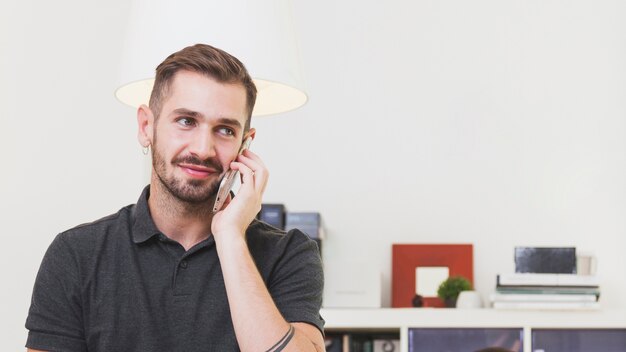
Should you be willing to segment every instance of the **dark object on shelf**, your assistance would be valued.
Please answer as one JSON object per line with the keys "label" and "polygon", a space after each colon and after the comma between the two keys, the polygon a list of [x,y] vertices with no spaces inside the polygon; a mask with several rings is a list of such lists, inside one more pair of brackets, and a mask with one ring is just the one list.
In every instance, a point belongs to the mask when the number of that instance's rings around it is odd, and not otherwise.
{"label": "dark object on shelf", "polygon": [[326,352],[343,352],[343,335],[331,334],[326,334],[325,338],[324,339],[325,344]]}
{"label": "dark object on shelf", "polygon": [[303,232],[313,239],[323,239],[323,234],[320,213],[316,212],[287,212],[285,222],[285,230],[288,231],[295,228]]}
{"label": "dark object on shelf", "polygon": [[469,280],[461,276],[454,276],[449,278],[442,282],[438,289],[437,294],[445,303],[445,307],[452,308],[456,307],[456,301],[461,291],[467,291],[472,289],[472,286]]}
{"label": "dark object on shelf", "polygon": [[576,274],[576,251],[575,247],[515,247],[515,264],[517,273],[543,273],[566,274]]}
{"label": "dark object on shelf", "polygon": [[258,219],[279,229],[284,230],[285,228],[285,206],[282,204],[262,204],[262,208],[257,217]]}
{"label": "dark object on shelf", "polygon": [[424,305],[424,301],[423,296],[416,294],[412,301],[412,306],[417,308],[425,306]]}

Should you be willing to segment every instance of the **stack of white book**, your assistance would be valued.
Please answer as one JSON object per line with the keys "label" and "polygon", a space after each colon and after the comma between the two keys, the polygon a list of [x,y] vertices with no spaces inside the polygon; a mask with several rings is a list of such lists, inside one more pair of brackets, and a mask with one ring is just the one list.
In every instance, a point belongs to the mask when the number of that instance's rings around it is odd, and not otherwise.
{"label": "stack of white book", "polygon": [[571,274],[514,273],[510,274],[498,275],[496,292],[489,297],[495,309],[538,309],[573,310],[600,309],[599,299],[600,293],[598,277],[594,276]]}

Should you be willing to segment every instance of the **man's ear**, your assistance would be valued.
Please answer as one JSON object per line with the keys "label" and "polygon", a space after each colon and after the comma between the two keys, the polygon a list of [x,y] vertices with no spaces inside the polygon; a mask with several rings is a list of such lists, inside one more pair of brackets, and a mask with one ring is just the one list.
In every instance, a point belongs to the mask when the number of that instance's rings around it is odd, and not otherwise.
{"label": "man's ear", "polygon": [[244,136],[243,141],[244,141],[249,137],[250,137],[254,140],[256,133],[256,129],[254,128],[250,128],[246,134]]}
{"label": "man's ear", "polygon": [[154,120],[154,116],[152,112],[146,104],[142,104],[137,111],[138,135],[138,140],[140,144],[144,147],[148,147],[152,145],[153,139]]}

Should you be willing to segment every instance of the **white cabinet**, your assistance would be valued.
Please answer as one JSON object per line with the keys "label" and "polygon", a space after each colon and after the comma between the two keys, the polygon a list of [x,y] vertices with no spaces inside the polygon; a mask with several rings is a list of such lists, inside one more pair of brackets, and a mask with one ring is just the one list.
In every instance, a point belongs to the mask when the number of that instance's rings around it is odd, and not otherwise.
{"label": "white cabinet", "polygon": [[[326,321],[326,331],[331,332],[357,332],[361,331],[380,332],[399,332],[401,343],[401,352],[409,352],[409,329],[432,328],[451,329],[494,328],[521,329],[523,336],[523,352],[539,352],[541,348],[533,349],[532,342],[534,337],[537,343],[557,344],[561,341],[572,342],[574,338],[589,344],[604,335],[604,341],[620,345],[626,333],[626,311],[605,310],[581,311],[509,311],[488,309],[396,308],[385,308],[381,309],[322,309],[321,314]],[[552,347],[552,351],[543,347],[544,352],[561,352]],[[624,347],[622,352],[626,351],[626,345]],[[586,334],[589,330],[593,334]]]}

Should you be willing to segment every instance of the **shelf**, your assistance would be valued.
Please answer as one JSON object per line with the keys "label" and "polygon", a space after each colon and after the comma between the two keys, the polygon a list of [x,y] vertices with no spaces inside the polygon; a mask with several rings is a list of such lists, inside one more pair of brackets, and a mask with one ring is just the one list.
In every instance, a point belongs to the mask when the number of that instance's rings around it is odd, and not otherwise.
{"label": "shelf", "polygon": [[620,310],[560,311],[528,311],[484,309],[413,308],[350,309],[325,308],[321,310],[321,315],[326,321],[326,328],[330,330],[353,329],[398,329],[412,327],[454,328],[473,327],[504,327],[561,328],[626,328],[626,311]]}

